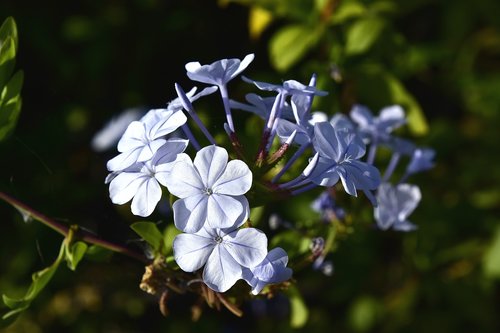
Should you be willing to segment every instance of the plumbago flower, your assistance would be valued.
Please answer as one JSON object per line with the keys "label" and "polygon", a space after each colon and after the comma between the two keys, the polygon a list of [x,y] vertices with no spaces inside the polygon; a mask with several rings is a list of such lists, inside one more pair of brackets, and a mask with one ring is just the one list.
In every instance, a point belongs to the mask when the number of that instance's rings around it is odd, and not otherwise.
{"label": "plumbago flower", "polygon": [[215,146],[209,146],[199,150],[192,163],[189,157],[176,162],[166,180],[168,191],[179,198],[173,205],[174,215],[174,222],[177,228],[185,232],[192,233],[199,231],[206,223],[213,228],[227,228],[232,226],[237,218],[241,216],[246,220],[249,204],[244,195],[250,188],[252,183],[252,174],[249,168],[243,161],[237,160],[228,161],[227,151],[223,148]]}
{"label": "plumbago flower", "polygon": [[173,132],[181,126],[186,123],[187,119],[183,112],[164,109],[155,109],[150,111],[139,121],[133,121],[128,127],[118,143],[118,151],[122,153],[107,162],[108,171],[118,171],[123,170],[137,162],[144,162],[151,159],[157,150],[168,141],[162,137]]}
{"label": "plumbago flower", "polygon": [[186,233],[176,236],[173,243],[174,257],[180,268],[188,273],[196,271],[205,265],[203,272],[203,280],[206,285],[217,292],[225,292],[235,284],[237,280],[242,278],[243,269],[258,266],[267,256],[267,236],[261,231],[254,228],[248,228],[238,229],[247,219],[239,217],[233,227],[222,229],[207,226],[192,234]]}
{"label": "plumbago flower", "polygon": [[[376,117],[365,106],[355,105],[349,115],[336,114],[332,117],[322,112],[312,112],[313,99],[328,93],[317,88],[314,73],[307,85],[291,79],[278,84],[242,79],[262,90],[276,92],[274,97],[263,97],[252,93],[246,95],[246,104],[229,99],[228,83],[242,73],[254,59],[253,53],[241,59],[224,59],[205,65],[195,62],[185,64],[186,74],[191,80],[211,85],[197,93],[196,86],[186,93],[178,83],[174,84],[177,97],[163,109],[153,109],[139,120],[131,122],[118,144],[119,155],[108,161],[110,198],[114,204],[124,204],[130,201],[133,214],[145,217],[151,215],[162,196],[162,185],[176,199],[173,204],[173,223],[182,233],[175,237],[172,247],[174,260],[181,272],[174,267],[172,271],[161,262],[161,283],[165,283],[165,275],[175,284],[171,290],[198,292],[212,306],[214,294],[205,287],[212,289],[225,306],[231,309],[230,302],[221,295],[242,279],[251,287],[251,294],[267,293],[270,297],[275,289],[265,290],[265,285],[284,282],[292,276],[286,249],[278,247],[268,250],[268,239],[264,232],[250,226],[260,221],[249,221],[250,206],[265,205],[266,201],[283,200],[323,185],[326,189],[313,203],[312,208],[321,214],[321,224],[297,235],[306,235],[313,240],[312,255],[299,250],[297,258],[307,257],[314,269],[326,269],[332,275],[333,269],[327,256],[336,243],[334,237],[324,234],[325,229],[350,220],[345,210],[337,202],[336,186],[340,181],[347,195],[357,196],[357,190],[363,191],[374,206],[375,220],[379,229],[409,231],[417,228],[407,219],[420,200],[420,192],[417,186],[402,183],[408,176],[433,167],[433,150],[416,148],[410,141],[392,136],[392,131],[407,122],[400,106],[385,107]],[[196,112],[192,102],[216,91],[220,92],[227,122],[222,124],[234,153],[240,159],[230,159],[228,153],[210,132]],[[232,116],[234,108],[251,112],[264,120],[261,136],[255,140],[259,144],[256,151],[248,151],[237,138]],[[394,151],[382,179],[379,171],[374,164],[376,149],[380,144]],[[402,155],[410,156],[411,160],[397,186],[387,183]],[[288,230],[296,228],[292,220],[279,226]],[[210,145],[203,147],[198,140],[197,135],[203,135]],[[245,298],[238,289],[233,292],[238,301]],[[171,253],[158,253],[158,260]],[[292,175],[303,164],[303,172]],[[201,270],[203,285],[198,283]],[[280,243],[277,236],[270,243]],[[188,124],[186,115],[193,121]],[[190,131],[195,125],[198,131]]]}
{"label": "plumbago flower", "polygon": [[379,204],[374,211],[374,216],[378,226],[380,229],[385,230],[391,228],[398,231],[411,231],[417,229],[414,224],[407,220],[407,218],[415,209],[421,199],[421,193],[418,187],[410,184],[399,184],[395,187],[388,183],[382,183],[378,189],[377,194],[377,199]]}
{"label": "plumbago flower", "polygon": [[376,201],[370,191],[376,189],[380,183],[380,174],[377,168],[359,160],[365,153],[365,146],[359,137],[354,133],[344,128],[335,130],[331,124],[327,122],[315,123],[314,132],[313,145],[318,154],[319,158],[309,178],[314,183],[318,185],[330,187],[336,184],[340,179],[345,190],[349,194],[353,196],[357,196],[357,189],[364,191],[368,198],[376,205]]}
{"label": "plumbago flower", "polygon": [[182,153],[187,147],[188,141],[181,139],[172,140],[168,141],[158,150],[150,161],[136,163],[121,172],[110,174],[113,175],[106,180],[110,182],[109,192],[112,202],[116,204],[124,204],[133,198],[131,208],[133,214],[144,217],[149,216],[154,210],[162,195],[162,191],[159,184],[166,186],[166,180],[167,176],[171,170],[174,162],[178,159],[178,154]]}

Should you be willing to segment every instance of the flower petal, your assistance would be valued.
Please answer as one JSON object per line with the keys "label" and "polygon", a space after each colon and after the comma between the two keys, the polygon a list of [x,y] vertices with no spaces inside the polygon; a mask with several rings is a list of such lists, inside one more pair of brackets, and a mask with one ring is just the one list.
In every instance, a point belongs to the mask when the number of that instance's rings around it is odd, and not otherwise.
{"label": "flower petal", "polygon": [[212,186],[213,192],[218,194],[235,195],[233,196],[241,195],[245,193],[251,188],[252,182],[252,174],[249,168],[243,161],[239,160],[231,160],[227,165],[224,171],[215,181]]}
{"label": "flower petal", "polygon": [[186,115],[181,111],[175,111],[164,109],[157,109],[155,113],[155,117],[147,125],[149,138],[152,140],[171,133],[177,129],[181,126],[186,123],[187,119]]}
{"label": "flower petal", "polygon": [[203,279],[207,286],[217,292],[224,292],[231,288],[242,275],[242,267],[238,264],[227,250],[222,246],[219,245],[214,248],[207,261],[203,274]]}
{"label": "flower petal", "polygon": [[153,178],[149,178],[146,182],[145,180],[138,189],[137,192],[132,201],[131,209],[133,214],[139,216],[144,217],[149,216],[153,212],[161,198],[162,194],[161,188],[157,181]]}
{"label": "flower petal", "polygon": [[157,139],[153,141],[151,141],[143,146],[137,159],[138,162],[143,162],[151,160],[155,153],[163,146],[166,141],[165,139]]}
{"label": "flower petal", "polygon": [[121,171],[127,168],[136,163],[139,156],[143,148],[140,147],[126,152],[121,153],[113,158],[107,162],[107,167],[108,171]]}
{"label": "flower petal", "polygon": [[166,180],[168,189],[170,193],[180,198],[183,198],[202,193],[206,190],[203,181],[202,181],[198,172],[193,165],[189,157],[184,154],[179,154],[179,156]]}
{"label": "flower petal", "polygon": [[174,223],[177,228],[188,233],[193,233],[199,231],[203,226],[207,220],[207,196],[203,194],[198,194],[175,201],[173,205],[174,217]]}
{"label": "flower petal", "polygon": [[208,196],[207,209],[207,223],[213,228],[229,228],[242,219],[246,220],[249,215],[244,213],[249,210],[249,204],[247,200],[244,196],[238,196],[234,197],[230,196],[215,194]]}
{"label": "flower petal", "polygon": [[217,179],[221,176],[225,169],[227,164],[228,158],[228,153],[224,148],[213,145],[202,148],[199,152],[197,152],[193,163],[201,178],[203,184],[209,188],[212,188]]}
{"label": "flower petal", "polygon": [[407,184],[399,184],[396,188],[397,207],[398,215],[398,221],[405,221],[407,217],[411,214],[418,205],[421,199],[421,194],[420,190],[418,186]]}
{"label": "flower petal", "polygon": [[223,245],[235,260],[244,267],[253,267],[260,263],[267,256],[267,236],[261,231],[254,228],[243,228],[245,229],[240,229],[228,234],[223,237]]}
{"label": "flower petal", "polygon": [[145,126],[142,122],[138,121],[132,121],[129,125],[124,133],[118,143],[117,148],[119,152],[124,152],[143,146],[147,141],[145,130]]}
{"label": "flower petal", "polygon": [[314,148],[321,156],[338,162],[343,155],[342,147],[338,140],[336,132],[331,124],[327,122],[319,122],[314,125],[314,133],[313,144]]}
{"label": "flower petal", "polygon": [[109,189],[111,201],[115,204],[123,204],[131,200],[136,194],[141,184],[149,179],[140,172],[128,173],[129,172],[124,172],[117,175],[110,183]]}
{"label": "flower petal", "polygon": [[206,263],[216,244],[211,238],[207,238],[196,234],[178,234],[173,241],[173,250],[175,261],[183,271],[189,272],[193,272],[199,269]]}

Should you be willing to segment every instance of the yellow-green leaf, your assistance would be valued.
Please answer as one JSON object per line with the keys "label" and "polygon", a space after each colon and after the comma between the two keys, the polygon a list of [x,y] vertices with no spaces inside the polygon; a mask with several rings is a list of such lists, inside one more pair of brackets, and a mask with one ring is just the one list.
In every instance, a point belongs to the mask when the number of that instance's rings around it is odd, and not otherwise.
{"label": "yellow-green leaf", "polygon": [[381,18],[373,17],[369,17],[367,18],[363,18],[356,21],[348,28],[346,35],[346,40],[345,53],[348,55],[356,55],[368,51],[377,40],[381,34],[386,23]]}
{"label": "yellow-green leaf", "polygon": [[269,25],[273,21],[273,16],[271,12],[262,8],[257,6],[253,6],[250,10],[249,17],[249,33],[251,38],[255,40],[259,38],[263,32]]}

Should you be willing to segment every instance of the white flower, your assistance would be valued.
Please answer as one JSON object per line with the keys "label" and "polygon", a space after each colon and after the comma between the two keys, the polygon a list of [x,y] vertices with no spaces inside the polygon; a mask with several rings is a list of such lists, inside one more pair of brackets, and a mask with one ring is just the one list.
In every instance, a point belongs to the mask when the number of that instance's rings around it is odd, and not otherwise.
{"label": "white flower", "polygon": [[201,229],[198,233],[192,234],[183,233],[175,237],[173,244],[174,257],[181,270],[188,272],[193,272],[199,269],[204,265],[203,278],[206,285],[217,292],[225,292],[235,284],[237,280],[242,279],[242,271],[244,267],[252,267],[260,263],[266,257],[267,251],[267,238],[265,234],[259,230],[254,228],[250,228],[236,229],[245,221],[242,219],[231,228],[227,229],[222,229],[206,227]]}
{"label": "white flower", "polygon": [[237,160],[228,161],[227,151],[223,148],[214,145],[203,148],[197,152],[193,164],[189,157],[176,162],[166,180],[168,189],[170,193],[180,198],[173,205],[175,226],[184,232],[193,233],[201,229],[206,221],[212,228],[224,228],[231,227],[239,216],[243,214],[248,214],[249,206],[248,201],[244,195],[250,188],[252,183],[252,174],[249,168],[243,161]]}
{"label": "white flower", "polygon": [[155,109],[149,111],[141,120],[130,123],[127,129],[118,143],[118,151],[122,153],[107,162],[107,167],[109,171],[118,171],[123,170],[137,162],[144,162],[150,160],[158,149],[167,141],[161,137],[173,132],[181,126],[186,123],[187,119],[183,112],[164,109]]}
{"label": "white flower", "polygon": [[[178,155],[184,151],[188,144],[188,140],[176,139],[169,140],[158,150],[150,161],[136,163],[132,166],[128,167],[125,171],[112,173],[109,190],[111,199],[114,204],[125,204],[132,199],[131,210],[134,215],[145,217],[150,215],[154,210],[162,195],[160,184],[165,185],[165,179],[170,171]],[[184,154],[178,156],[183,159]]]}

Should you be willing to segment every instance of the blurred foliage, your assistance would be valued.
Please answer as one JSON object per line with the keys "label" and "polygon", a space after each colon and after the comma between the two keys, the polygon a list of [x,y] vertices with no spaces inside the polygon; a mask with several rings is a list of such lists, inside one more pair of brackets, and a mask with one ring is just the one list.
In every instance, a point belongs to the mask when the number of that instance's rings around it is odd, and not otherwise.
{"label": "blurred foliage", "polygon": [[[0,2],[0,20],[15,17],[20,42],[0,45],[16,51],[17,66],[27,73],[4,76],[14,82],[9,105],[20,105],[19,91],[22,82],[23,108],[14,133],[0,143],[1,165],[0,190],[11,194],[64,224],[78,224],[107,239],[145,249],[129,225],[137,221],[126,206],[113,206],[102,181],[106,175],[105,163],[116,152],[94,153],[90,148],[91,138],[106,121],[121,110],[134,106],[159,107],[174,97],[173,82],[188,86],[183,66],[194,59],[204,63],[254,52],[257,57],[247,73],[249,77],[277,82],[295,77],[304,83],[316,71],[320,88],[331,92],[329,97],[318,100],[317,108],[329,113],[346,112],[354,102],[366,104],[374,111],[392,103],[401,103],[412,118],[409,136],[427,133],[425,137],[414,137],[417,143],[437,149],[437,168],[412,180],[422,188],[423,200],[411,218],[420,228],[411,234],[375,231],[370,210],[362,210],[342,228],[328,258],[334,261],[335,271],[331,278],[309,268],[296,271],[297,291],[290,304],[284,295],[243,304],[244,317],[240,320],[229,313],[205,309],[199,322],[190,322],[192,298],[172,295],[166,300],[171,314],[165,319],[158,309],[157,299],[141,291],[138,286],[144,269],[142,264],[119,256],[94,256],[93,262],[82,260],[76,273],[60,269],[34,302],[6,332],[142,332],[172,330],[177,332],[206,331],[291,331],[290,322],[306,331],[375,332],[491,332],[500,331],[500,235],[500,157],[498,153],[500,110],[500,3],[494,0],[463,1],[427,0],[390,1],[270,0],[207,1],[84,1],[68,4],[8,0]],[[23,295],[31,273],[48,266],[59,251],[60,236],[37,223],[25,223],[16,211],[2,203],[0,207],[2,222],[0,249],[0,290],[10,296]],[[259,226],[264,228],[269,215],[276,212],[304,230],[317,219],[309,206],[312,194],[259,212]],[[297,256],[307,252],[306,241],[314,235],[298,234],[271,240],[297,250]],[[162,242],[170,243],[173,236],[160,213],[151,219],[162,231]],[[205,104],[205,119],[214,131],[219,129],[218,115]],[[363,198],[352,203],[339,197],[350,212],[366,206]],[[248,88],[244,84],[232,83],[230,91],[242,97]],[[144,227],[154,247],[160,242],[157,232]],[[256,129],[248,120],[248,131]],[[0,121],[5,113],[0,106]]]}

